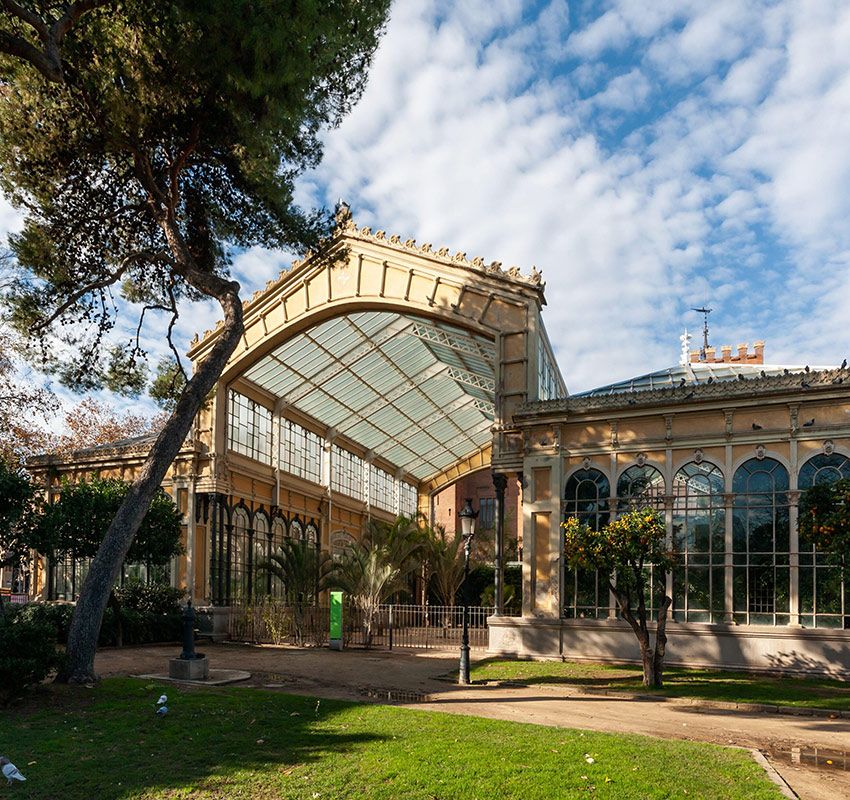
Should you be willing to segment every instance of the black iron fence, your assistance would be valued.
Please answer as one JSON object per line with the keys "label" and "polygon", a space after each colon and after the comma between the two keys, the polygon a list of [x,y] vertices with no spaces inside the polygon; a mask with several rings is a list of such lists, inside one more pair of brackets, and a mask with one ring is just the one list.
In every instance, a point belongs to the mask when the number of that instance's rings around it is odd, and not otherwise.
{"label": "black iron fence", "polygon": [[[407,605],[383,604],[370,614],[349,603],[343,612],[343,640],[346,647],[401,648],[436,650],[457,650],[461,644],[463,608],[459,606]],[[264,599],[251,604],[231,606],[227,633],[231,640],[255,643],[288,644],[303,646],[325,646],[328,642],[330,611],[328,606],[294,606],[271,599]],[[493,607],[471,606],[469,610],[469,639],[471,648],[481,650],[488,647],[487,618],[495,612]]]}

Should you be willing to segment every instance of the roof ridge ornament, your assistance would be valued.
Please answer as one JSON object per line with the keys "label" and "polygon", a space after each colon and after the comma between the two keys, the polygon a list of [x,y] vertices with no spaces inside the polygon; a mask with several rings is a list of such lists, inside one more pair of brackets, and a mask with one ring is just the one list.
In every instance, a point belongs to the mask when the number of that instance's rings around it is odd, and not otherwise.
{"label": "roof ridge ornament", "polygon": [[679,338],[681,344],[680,355],[680,365],[685,366],[689,365],[690,361],[690,344],[692,337],[688,332],[687,328],[685,326],[684,333]]}

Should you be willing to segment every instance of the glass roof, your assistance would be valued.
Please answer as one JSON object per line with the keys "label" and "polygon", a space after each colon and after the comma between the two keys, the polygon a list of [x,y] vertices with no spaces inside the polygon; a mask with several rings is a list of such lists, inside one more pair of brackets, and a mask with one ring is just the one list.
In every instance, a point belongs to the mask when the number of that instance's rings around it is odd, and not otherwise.
{"label": "glass roof", "polygon": [[334,318],[288,340],[249,369],[244,376],[307,415],[379,455],[420,481],[464,458],[490,442],[494,410],[495,374],[495,349],[492,341],[447,324],[395,312],[367,311]]}
{"label": "glass roof", "polygon": [[[748,378],[783,374],[787,372],[799,372],[806,369],[802,366],[747,364],[728,362],[718,363],[690,363],[686,365],[679,364],[669,368],[571,395],[575,397],[593,397],[621,393],[642,391],[728,380],[736,380],[740,374]],[[826,369],[823,367],[813,367],[810,369]]]}

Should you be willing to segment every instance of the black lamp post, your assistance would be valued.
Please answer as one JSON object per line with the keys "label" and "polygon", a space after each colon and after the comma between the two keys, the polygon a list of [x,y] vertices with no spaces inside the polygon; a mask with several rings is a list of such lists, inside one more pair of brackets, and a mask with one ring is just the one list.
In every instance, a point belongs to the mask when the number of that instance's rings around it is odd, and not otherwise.
{"label": "black lamp post", "polygon": [[479,513],[472,508],[472,498],[467,498],[463,509],[459,512],[462,534],[464,541],[464,570],[463,593],[462,640],[460,652],[459,685],[466,685],[470,684],[469,607],[468,589],[469,567],[469,561],[471,545],[475,532],[476,519]]}

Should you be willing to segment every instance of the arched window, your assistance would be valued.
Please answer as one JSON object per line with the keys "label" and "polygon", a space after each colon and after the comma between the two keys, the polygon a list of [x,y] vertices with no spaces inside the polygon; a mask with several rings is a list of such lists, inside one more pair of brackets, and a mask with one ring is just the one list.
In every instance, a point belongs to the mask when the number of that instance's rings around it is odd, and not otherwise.
{"label": "arched window", "polygon": [[[850,626],[850,616],[845,624],[844,610],[849,591],[841,569],[831,562],[812,545],[801,544],[799,558],[799,580],[800,624],[809,627],[823,627],[840,628]],[[803,464],[799,471],[798,486],[802,491],[812,486],[850,477],[850,459],[837,453],[815,455]]]}
{"label": "arched window", "polygon": [[698,622],[723,622],[725,590],[725,574],[724,570],[725,536],[724,478],[719,468],[708,462],[704,461],[699,463],[691,462],[683,466],[676,474],[673,481],[673,541],[676,563],[674,570],[673,615],[675,620]]}
{"label": "arched window", "polygon": [[336,561],[341,560],[348,549],[354,545],[355,541],[354,537],[344,531],[336,531],[331,538],[331,552],[332,558]]}
{"label": "arched window", "polygon": [[647,464],[632,466],[625,470],[620,477],[617,484],[618,510],[625,511],[635,508],[663,508],[665,489],[665,484],[662,474],[657,468]]}
{"label": "arched window", "polygon": [[733,609],[735,621],[747,624],[763,624],[782,625],[790,623],[789,554],[788,472],[780,462],[770,458],[758,459],[754,458],[741,465],[733,476],[733,489],[735,493],[733,519]]}
{"label": "arched window", "polygon": [[247,509],[240,505],[233,509],[230,541],[228,545],[230,568],[230,576],[228,596],[228,601],[244,602],[249,598],[250,576],[250,519]]}
{"label": "arched window", "polygon": [[300,541],[304,541],[304,529],[303,525],[297,517],[291,521],[289,528],[289,534],[292,539]]}
{"label": "arched window", "polygon": [[267,570],[261,569],[271,554],[271,534],[268,517],[263,510],[255,512],[253,527],[253,549],[251,586],[254,596],[271,595],[271,576]]}
{"label": "arched window", "polygon": [[319,542],[319,536],[318,529],[315,523],[312,521],[306,525],[304,533],[305,541],[317,547]]}
{"label": "arched window", "polygon": [[565,509],[567,517],[575,516],[597,531],[607,523],[609,518],[608,507],[610,492],[610,485],[608,479],[600,470],[592,469],[581,469],[571,475],[567,482],[565,490]]}
{"label": "arched window", "polygon": [[[285,539],[289,536],[286,519],[278,513],[272,518],[270,551],[272,555],[280,553]],[[274,598],[284,597],[283,584],[279,577],[275,575],[269,574],[270,588],[270,593]]]}
{"label": "arched window", "polygon": [[830,483],[836,480],[844,478],[850,478],[850,459],[843,455],[834,452],[830,454],[817,454],[804,463],[799,472],[798,485],[799,489],[804,490],[816,484]]}
{"label": "arched window", "polygon": [[[565,489],[565,517],[575,516],[597,531],[609,522],[609,507],[610,485],[607,477],[599,470],[591,468],[575,471],[567,481]],[[607,618],[609,611],[609,593],[606,578],[595,571],[575,570],[566,570],[564,580],[565,591],[564,604],[564,616],[575,618]]]}

